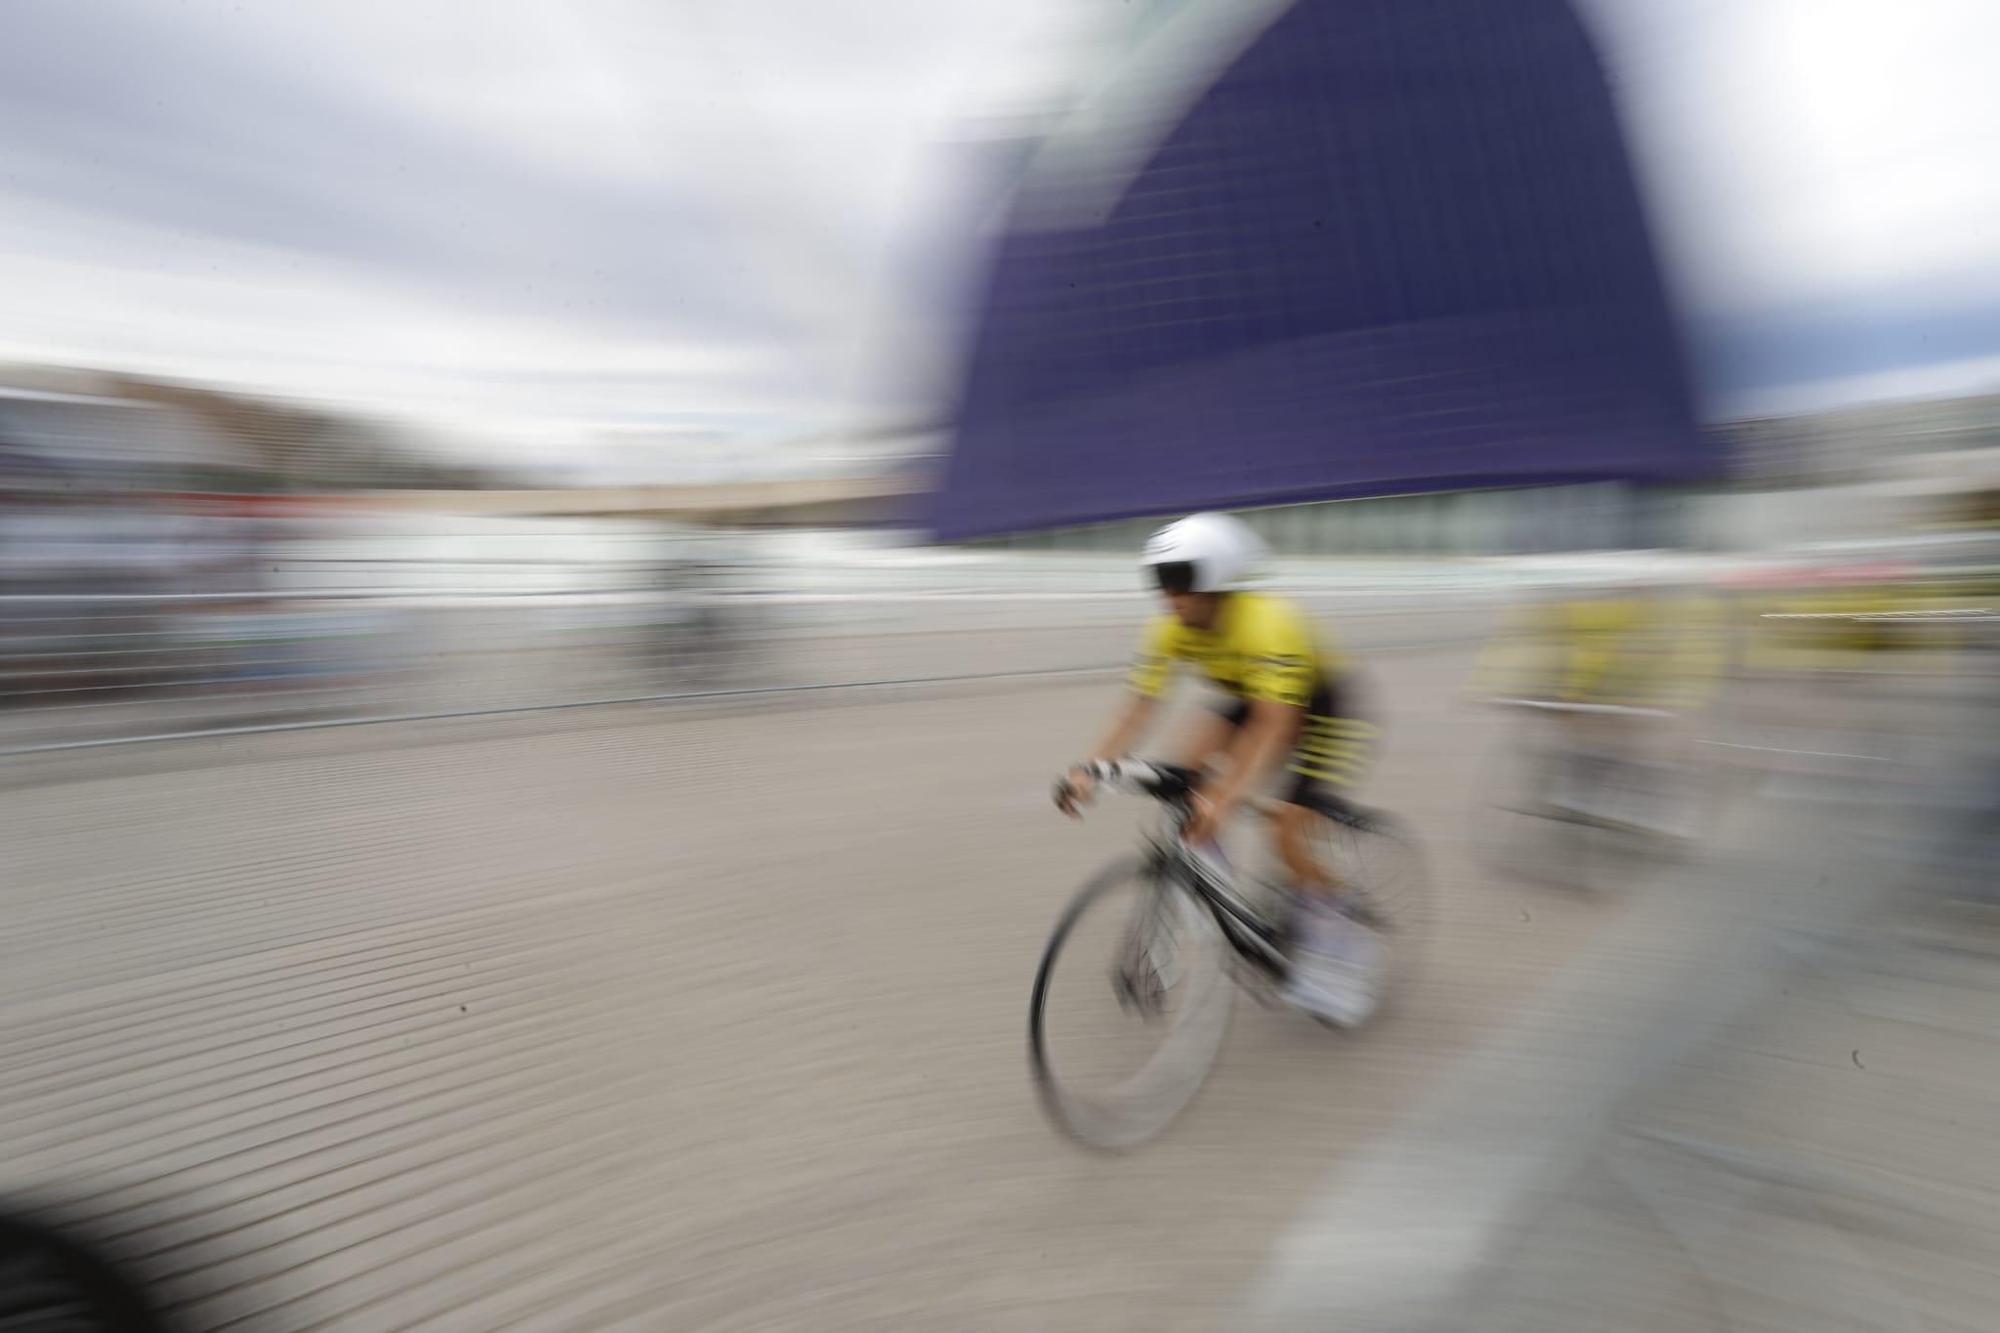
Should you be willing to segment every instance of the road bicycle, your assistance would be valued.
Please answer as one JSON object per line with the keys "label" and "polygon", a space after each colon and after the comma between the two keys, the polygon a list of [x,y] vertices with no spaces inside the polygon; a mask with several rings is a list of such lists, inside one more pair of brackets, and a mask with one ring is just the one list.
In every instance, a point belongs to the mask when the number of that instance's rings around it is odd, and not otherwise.
{"label": "road bicycle", "polygon": [[[1191,1102],[1221,1049],[1236,988],[1275,1008],[1292,964],[1289,937],[1296,897],[1277,885],[1237,873],[1217,855],[1189,845],[1181,835],[1193,809],[1198,772],[1176,766],[1126,760],[1105,766],[1103,784],[1148,795],[1162,805],[1165,818],[1145,835],[1141,853],[1114,862],[1085,884],[1063,913],[1043,954],[1032,991],[1029,1021],[1030,1062],[1042,1104],[1058,1126],[1085,1146],[1114,1151],[1132,1148],[1155,1136]],[[1350,912],[1388,941],[1392,960],[1392,991],[1408,984],[1427,895],[1423,860],[1416,840],[1394,816],[1328,796],[1314,803],[1313,852],[1347,893]],[[1066,1024],[1071,999],[1088,1021],[1079,1033]]]}

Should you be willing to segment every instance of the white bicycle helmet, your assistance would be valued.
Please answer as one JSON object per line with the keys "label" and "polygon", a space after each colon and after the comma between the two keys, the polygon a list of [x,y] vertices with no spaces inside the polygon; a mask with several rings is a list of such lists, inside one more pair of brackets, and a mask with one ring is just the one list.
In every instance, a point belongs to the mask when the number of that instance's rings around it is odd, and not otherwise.
{"label": "white bicycle helmet", "polygon": [[1230,591],[1253,579],[1269,550],[1261,538],[1242,521],[1222,513],[1197,513],[1167,525],[1150,537],[1141,554],[1141,568],[1152,583],[1178,591],[1205,593]]}

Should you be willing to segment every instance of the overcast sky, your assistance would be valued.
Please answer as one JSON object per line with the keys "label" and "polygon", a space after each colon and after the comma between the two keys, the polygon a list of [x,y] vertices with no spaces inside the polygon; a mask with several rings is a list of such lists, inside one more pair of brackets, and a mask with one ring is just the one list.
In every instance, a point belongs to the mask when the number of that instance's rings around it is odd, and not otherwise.
{"label": "overcast sky", "polygon": [[1623,99],[1662,243],[1720,411],[1804,407],[1835,401],[2000,389],[2000,85],[1993,58],[2000,49],[2000,4],[1990,0],[1583,0]]}
{"label": "overcast sky", "polygon": [[[683,439],[691,456],[920,410],[952,345],[947,312],[975,254],[966,241],[977,172],[948,146],[995,115],[1039,104],[1117,6],[1109,0],[429,0],[8,0],[0,64],[0,357],[105,365],[326,395],[428,417],[532,452],[582,438]],[[2000,173],[1991,165],[2000,128],[2000,5],[1990,0],[1587,0],[1635,124],[1649,196],[1721,410],[2000,384]]]}

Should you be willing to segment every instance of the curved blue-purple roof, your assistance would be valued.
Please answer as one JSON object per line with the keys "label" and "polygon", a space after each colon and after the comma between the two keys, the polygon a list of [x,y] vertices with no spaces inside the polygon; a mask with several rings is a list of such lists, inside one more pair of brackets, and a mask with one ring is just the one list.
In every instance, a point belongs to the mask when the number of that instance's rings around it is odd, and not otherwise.
{"label": "curved blue-purple roof", "polygon": [[[1048,153],[1059,165],[1027,174],[997,246],[957,406],[954,449],[932,518],[939,537],[955,539],[1169,512],[1460,487],[1606,480],[1683,481],[1717,474],[1720,460],[1696,424],[1687,373],[1613,102],[1590,39],[1565,0],[1296,0],[1237,44],[1241,52],[1150,140],[1120,177],[1116,154]],[[1142,73],[1128,76],[1124,107],[1163,104]],[[1095,102],[1092,123],[1118,125],[1118,101]]]}

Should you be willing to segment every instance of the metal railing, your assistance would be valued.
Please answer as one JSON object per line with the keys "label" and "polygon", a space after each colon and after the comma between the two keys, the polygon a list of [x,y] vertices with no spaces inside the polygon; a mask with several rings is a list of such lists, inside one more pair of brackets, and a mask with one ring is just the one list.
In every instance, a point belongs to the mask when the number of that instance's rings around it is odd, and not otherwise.
{"label": "metal railing", "polygon": [[[1140,595],[1084,592],[896,591],[847,593],[760,589],[743,579],[722,579],[713,589],[657,591],[552,587],[533,591],[350,591],[0,594],[0,755],[190,736],[647,702],[773,698],[806,691],[1111,673],[1123,667],[1148,604]],[[1305,600],[1336,611],[1346,639],[1364,649],[1391,650],[1468,641],[1486,628],[1477,599],[1422,603],[1309,594]]]}

